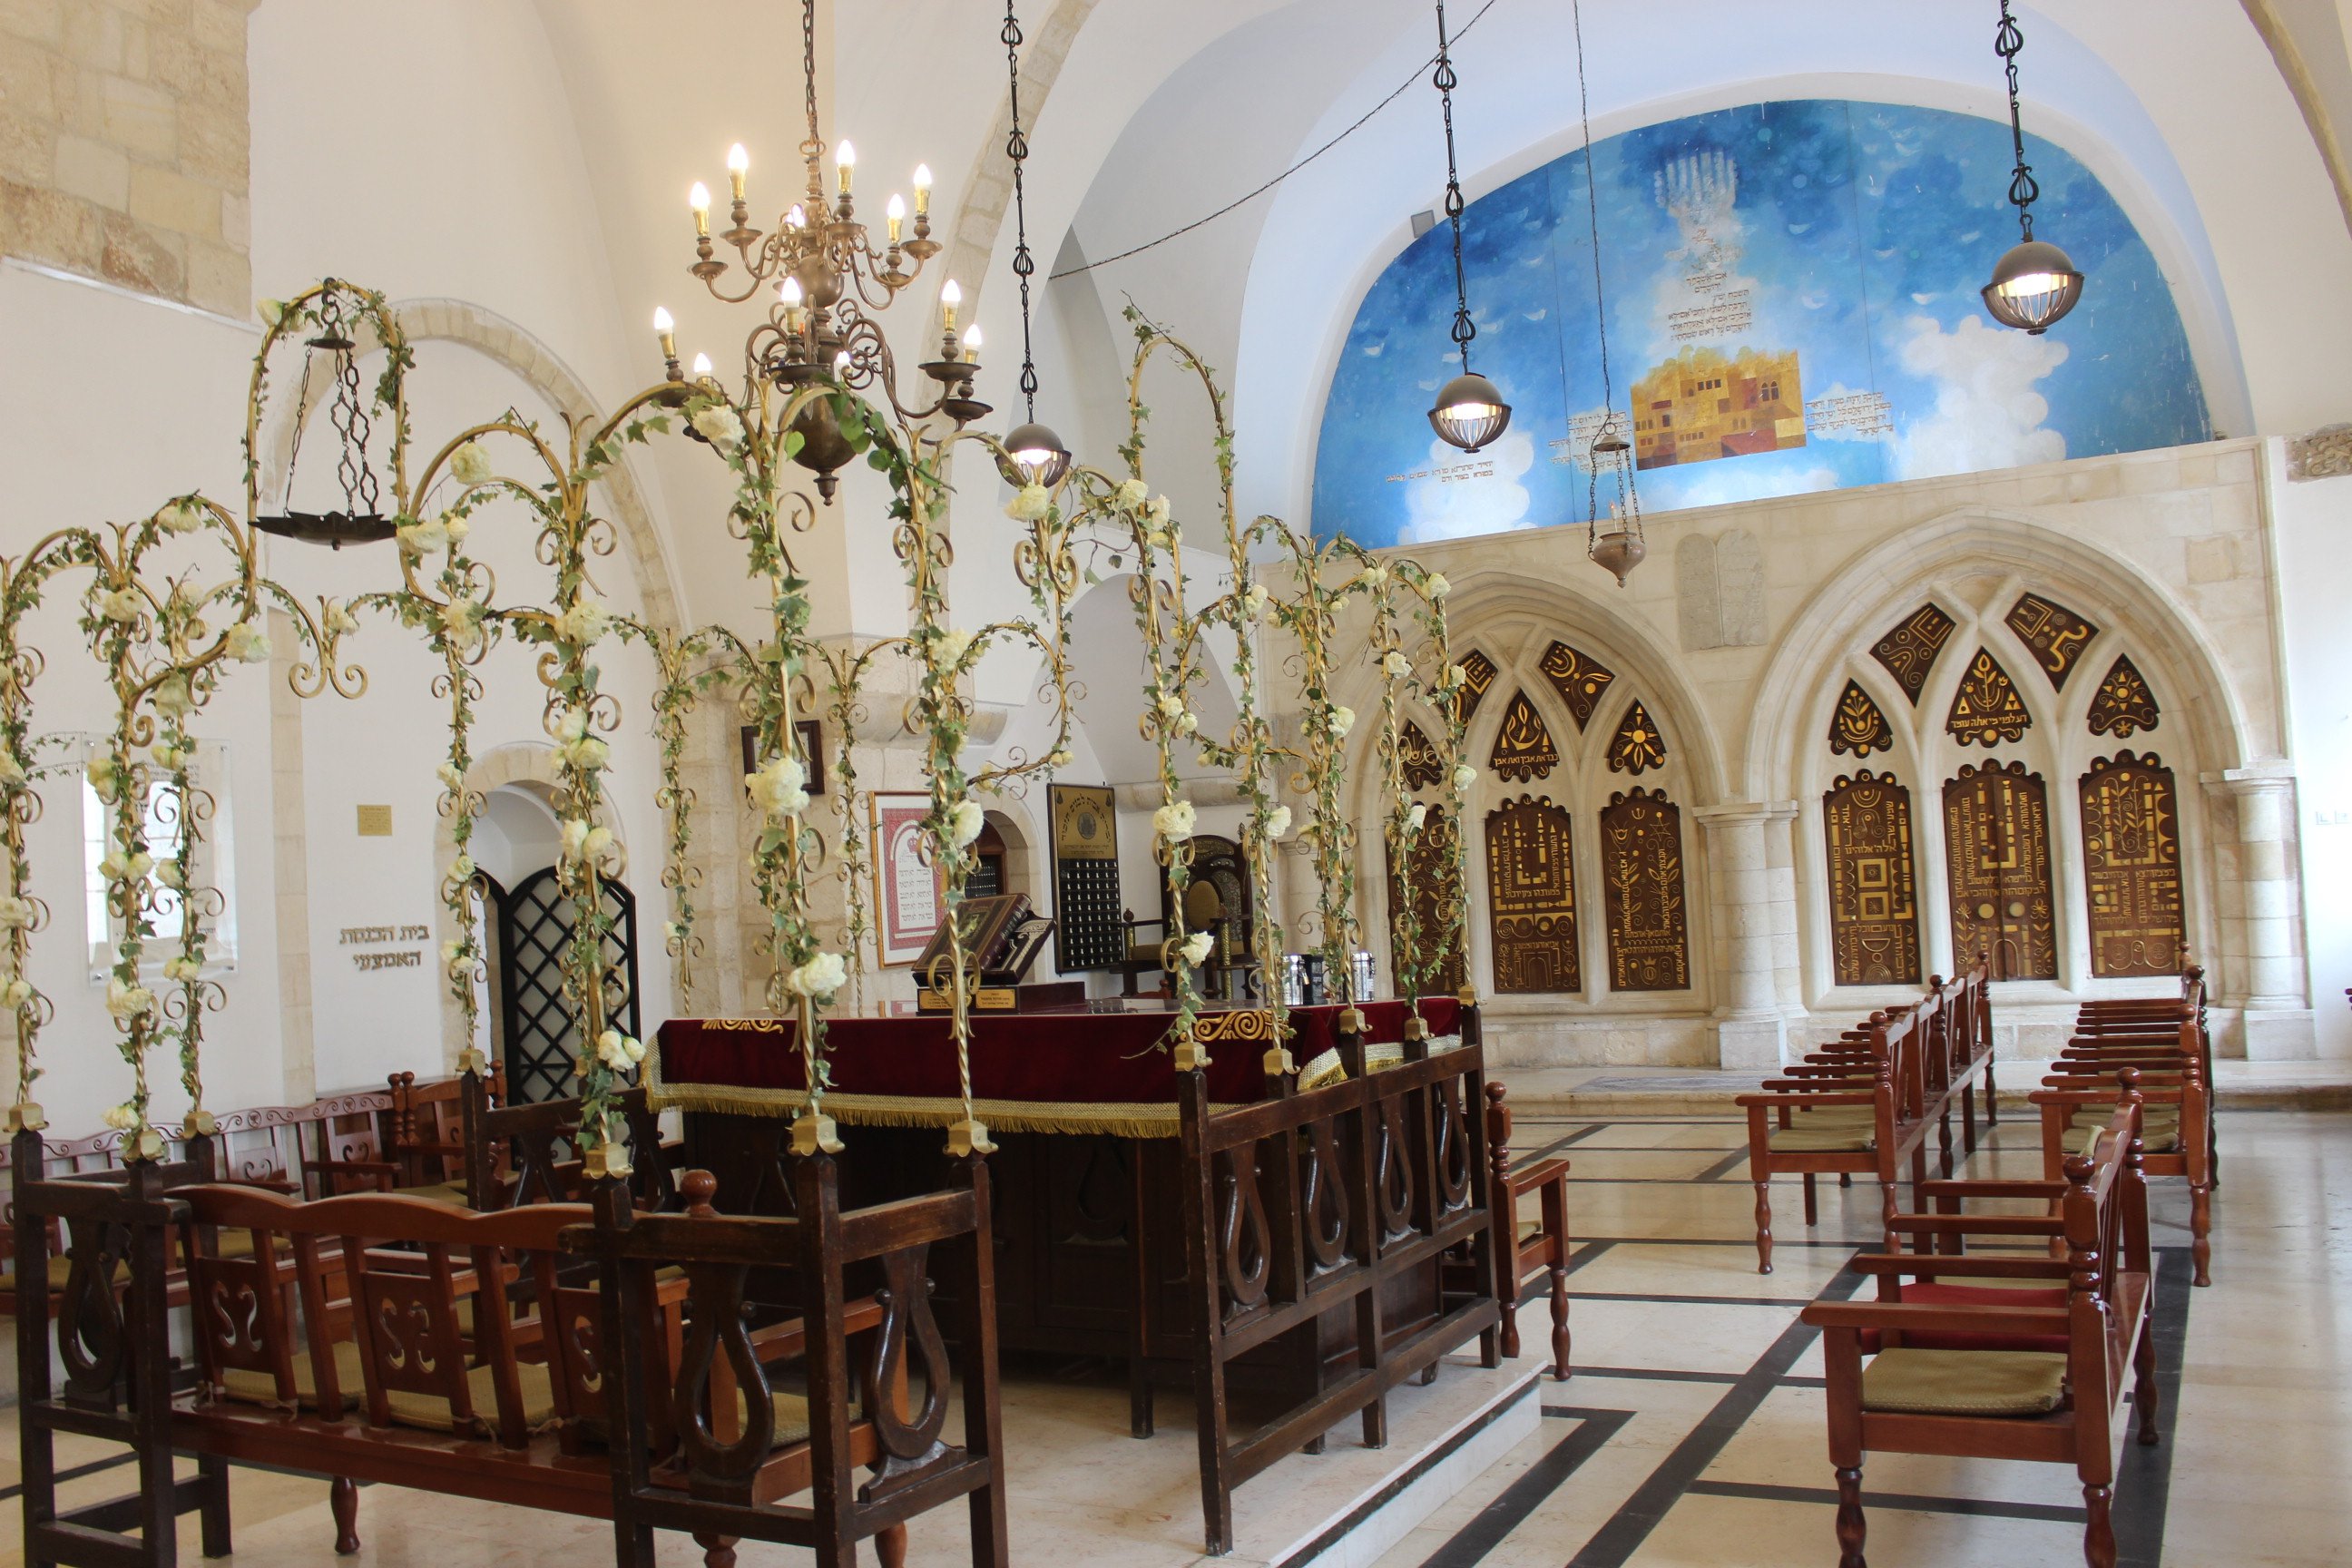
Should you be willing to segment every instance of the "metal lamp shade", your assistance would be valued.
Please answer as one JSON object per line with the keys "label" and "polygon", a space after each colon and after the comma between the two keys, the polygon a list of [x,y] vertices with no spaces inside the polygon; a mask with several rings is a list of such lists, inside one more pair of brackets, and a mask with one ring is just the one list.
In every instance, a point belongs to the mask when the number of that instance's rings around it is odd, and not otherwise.
{"label": "metal lamp shade", "polygon": [[1507,426],[1511,411],[1493,384],[1482,375],[1468,372],[1451,380],[1441,391],[1428,416],[1434,431],[1444,442],[1473,454],[1501,435]]}
{"label": "metal lamp shade", "polygon": [[1003,442],[1008,457],[1005,479],[1017,486],[1034,484],[1052,489],[1066,475],[1074,458],[1055,432],[1042,423],[1031,422],[1013,429]]}
{"label": "metal lamp shade", "polygon": [[1589,552],[1592,560],[1614,574],[1622,589],[1628,575],[1646,557],[1646,544],[1640,534],[1622,530],[1601,534],[1591,546]]}
{"label": "metal lamp shade", "polygon": [[2084,279],[2060,247],[2043,241],[2025,241],[2009,250],[1997,264],[1990,282],[1980,291],[1989,312],[2000,323],[2038,335],[2066,315],[2079,300]]}

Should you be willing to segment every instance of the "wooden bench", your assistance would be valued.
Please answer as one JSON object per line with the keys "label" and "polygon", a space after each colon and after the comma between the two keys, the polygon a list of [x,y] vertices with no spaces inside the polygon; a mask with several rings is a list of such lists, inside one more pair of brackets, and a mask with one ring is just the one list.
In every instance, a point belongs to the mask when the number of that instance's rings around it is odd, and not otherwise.
{"label": "wooden bench", "polygon": [[[573,1099],[498,1106],[488,1099],[486,1084],[469,1075],[461,1102],[467,1205],[486,1212],[533,1203],[576,1200],[585,1195],[590,1186],[577,1142],[580,1127],[580,1100]],[[664,1212],[676,1208],[675,1164],[680,1145],[665,1142],[644,1088],[633,1088],[617,1094],[614,1104],[625,1121],[631,1161],[629,1184],[637,1207]]]}
{"label": "wooden bench", "polygon": [[1890,1218],[1896,1211],[1895,1185],[1906,1172],[1915,1186],[1927,1180],[1927,1136],[1937,1131],[1944,1174],[1955,1169],[1950,1119],[1955,1108],[1961,1113],[1967,1147],[1973,1151],[1974,1082],[1979,1075],[1987,1080],[1987,1117],[1994,1112],[1988,964],[1981,961],[1957,982],[1934,981],[1922,1001],[1875,1014],[1853,1037],[1799,1064],[1736,1101],[1747,1112],[1759,1273],[1772,1273],[1770,1179],[1778,1173],[1803,1176],[1805,1224],[1817,1224],[1816,1178],[1822,1173],[1875,1175],[1881,1184],[1882,1214]]}
{"label": "wooden bench", "polygon": [[[357,1142],[316,1167],[310,1185],[315,1195],[326,1196],[364,1192],[410,1194],[456,1205],[465,1202],[466,1162],[463,1106],[469,1073],[425,1079],[411,1071],[389,1075],[382,1134],[372,1149]],[[503,1079],[495,1067],[478,1085],[490,1105],[503,1103]]]}
{"label": "wooden bench", "polygon": [[[1465,1010],[1462,1045],[1432,1054],[1425,1039],[1407,1040],[1401,1063],[1368,1073],[1360,1037],[1344,1032],[1338,1041],[1346,1078],[1302,1093],[1286,1078],[1277,1099],[1212,1111],[1204,1071],[1178,1071],[1187,1279],[1195,1303],[1194,1384],[1207,1552],[1220,1555],[1234,1550],[1232,1490],[1293,1451],[1316,1445],[1347,1415],[1360,1415],[1366,1447],[1385,1445],[1387,1392],[1410,1378],[1433,1377],[1441,1357],[1478,1338],[1485,1365],[1496,1365],[1502,1279],[1483,1101],[1484,1063],[1474,1015]],[[1271,1420],[1234,1434],[1226,1396],[1228,1364],[1259,1346],[1297,1332],[1310,1381],[1301,1398]],[[1353,1355],[1333,1375],[1313,1340],[1318,1321],[1342,1313],[1353,1319]],[[1434,1299],[1429,1310],[1400,1321],[1418,1276]],[[1444,1289],[1444,1261],[1450,1251],[1471,1259],[1454,1290]]]}
{"label": "wooden bench", "polygon": [[[2074,1464],[2082,1482],[2087,1515],[2084,1552],[2092,1568],[2114,1568],[2117,1549],[2109,1514],[2126,1394],[2134,1400],[2141,1444],[2157,1441],[2158,1393],[2149,1316],[2152,1279],[2145,1184],[2139,1161],[2140,1098],[2127,1087],[2085,1152],[2067,1155],[2060,1181],[1927,1183],[1940,1213],[1893,1216],[1890,1229],[1916,1239],[1916,1251],[1857,1255],[1850,1266],[1880,1282],[1875,1302],[1814,1302],[1801,1319],[1824,1332],[1830,1458],[1836,1476],[1839,1568],[1865,1568],[1862,1457],[1870,1450]],[[2063,1256],[1962,1250],[1969,1237],[2057,1242]],[[2044,1213],[1962,1213],[1969,1201],[2022,1201]]]}
{"label": "wooden bench", "polygon": [[[47,1293],[21,1290],[18,1326],[26,1560],[84,1568],[163,1568],[175,1561],[174,1515],[198,1511],[207,1556],[230,1550],[226,1464],[253,1462],[328,1478],[340,1551],[357,1550],[355,1483],[368,1480],[615,1521],[618,1561],[649,1566],[655,1528],[693,1531],[711,1568],[724,1568],[740,1536],[814,1545],[822,1563],[850,1563],[856,1540],[875,1536],[886,1564],[902,1560],[905,1520],[956,1497],[972,1496],[976,1563],[1005,1560],[992,1340],[969,1341],[960,1390],[931,1324],[926,1268],[935,1247],[988,1286],[985,1171],[966,1172],[954,1191],[869,1210],[842,1212],[829,1160],[800,1163],[801,1219],[730,1222],[709,1212],[710,1178],[693,1173],[688,1216],[639,1216],[615,1188],[591,1206],[539,1203],[487,1215],[403,1195],[353,1194],[310,1201],[212,1181],[210,1140],[194,1140],[188,1162],[137,1164],[114,1174],[46,1178],[29,1133],[17,1140],[18,1259],[45,1265],[47,1220],[66,1222],[76,1271],[131,1259],[128,1291],[68,1290],[59,1324],[67,1386],[52,1393]],[[59,1431],[128,1444],[139,1465],[140,1491],[108,1503],[60,1511],[53,1439]],[[181,1235],[194,1298],[198,1387],[175,1398],[163,1294],[165,1232]],[[747,1265],[790,1265],[805,1302],[787,1310],[746,1298]],[[946,1403],[960,1391],[969,1426],[961,1447],[941,1441]],[[910,1359],[928,1377],[925,1409],[910,1419],[901,1410]],[[887,1288],[853,1303],[844,1271],[871,1267]],[[567,1252],[591,1263],[593,1284],[567,1283],[558,1268]],[[195,1455],[196,1475],[174,1480],[173,1451]],[[806,1397],[792,1387],[786,1365],[805,1367]],[[871,1466],[874,1479],[853,1489],[855,1465]]]}

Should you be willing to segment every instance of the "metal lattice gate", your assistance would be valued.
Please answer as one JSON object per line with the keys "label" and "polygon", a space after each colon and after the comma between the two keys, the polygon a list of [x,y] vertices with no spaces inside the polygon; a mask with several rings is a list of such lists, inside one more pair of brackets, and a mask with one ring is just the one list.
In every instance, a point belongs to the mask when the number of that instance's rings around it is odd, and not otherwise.
{"label": "metal lattice gate", "polygon": [[[574,1096],[574,1066],[580,1043],[578,1024],[564,991],[562,956],[573,937],[573,906],[561,888],[553,867],[534,873],[499,899],[500,1014],[509,1100],[520,1104]],[[625,886],[607,879],[600,884],[608,928],[603,940],[607,977],[606,1015],[612,1026],[633,1037],[640,1035],[635,900]]]}

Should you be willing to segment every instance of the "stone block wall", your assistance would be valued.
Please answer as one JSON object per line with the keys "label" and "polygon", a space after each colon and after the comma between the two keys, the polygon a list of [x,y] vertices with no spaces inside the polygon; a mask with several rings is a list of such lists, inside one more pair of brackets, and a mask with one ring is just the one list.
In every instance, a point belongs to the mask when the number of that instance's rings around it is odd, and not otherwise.
{"label": "stone block wall", "polygon": [[254,0],[0,0],[0,253],[240,320],[251,314],[247,20]]}

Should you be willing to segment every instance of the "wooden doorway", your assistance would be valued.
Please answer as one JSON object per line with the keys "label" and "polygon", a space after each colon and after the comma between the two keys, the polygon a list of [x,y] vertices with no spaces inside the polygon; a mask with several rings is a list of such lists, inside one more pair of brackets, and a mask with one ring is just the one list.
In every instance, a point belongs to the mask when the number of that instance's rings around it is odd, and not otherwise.
{"label": "wooden doorway", "polygon": [[2053,980],[2058,977],[2046,794],[2043,780],[2019,762],[1966,766],[1943,789],[1948,874],[1955,970],[1965,970],[1980,952],[1989,954],[1993,980]]}
{"label": "wooden doorway", "polygon": [[[498,899],[498,986],[504,1062],[509,1098],[515,1104],[570,1098],[578,1092],[574,1068],[581,1042],[573,1000],[566,994],[561,959],[574,936],[574,909],[551,867],[533,873]],[[609,879],[599,882],[607,928],[603,937],[608,991],[604,1002],[609,1025],[634,1037],[640,1037],[635,900],[627,887]]]}

